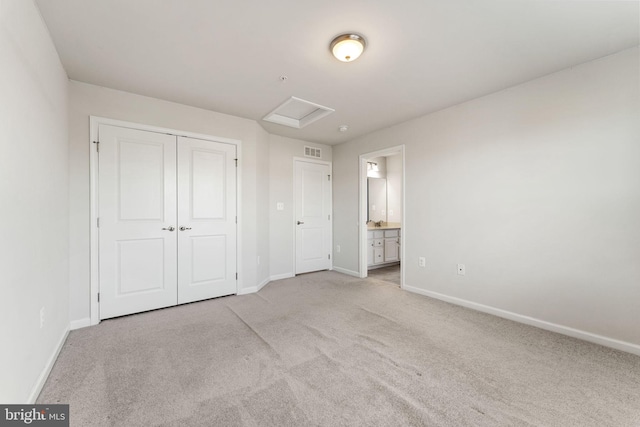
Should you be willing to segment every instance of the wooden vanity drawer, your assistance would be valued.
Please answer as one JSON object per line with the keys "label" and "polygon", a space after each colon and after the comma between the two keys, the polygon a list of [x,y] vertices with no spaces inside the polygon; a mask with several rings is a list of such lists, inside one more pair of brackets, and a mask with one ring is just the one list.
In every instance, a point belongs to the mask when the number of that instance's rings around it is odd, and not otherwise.
{"label": "wooden vanity drawer", "polygon": [[399,235],[399,230],[397,229],[393,229],[389,230],[385,230],[384,233],[384,237],[387,238],[394,237],[398,237]]}

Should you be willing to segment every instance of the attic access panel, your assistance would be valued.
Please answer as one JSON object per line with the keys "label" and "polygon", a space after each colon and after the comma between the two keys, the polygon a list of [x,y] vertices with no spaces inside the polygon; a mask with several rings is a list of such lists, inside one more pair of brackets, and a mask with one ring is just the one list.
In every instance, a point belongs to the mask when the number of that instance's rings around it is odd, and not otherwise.
{"label": "attic access panel", "polygon": [[264,117],[263,120],[278,124],[300,129],[334,112],[334,109],[327,107],[308,101],[293,96]]}

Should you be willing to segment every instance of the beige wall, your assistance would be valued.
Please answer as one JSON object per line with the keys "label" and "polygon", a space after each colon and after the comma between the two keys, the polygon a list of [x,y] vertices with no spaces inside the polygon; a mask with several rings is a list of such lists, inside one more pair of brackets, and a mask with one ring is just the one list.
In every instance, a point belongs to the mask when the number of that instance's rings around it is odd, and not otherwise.
{"label": "beige wall", "polygon": [[[0,403],[24,403],[34,401],[67,331],[69,322],[68,191],[67,77],[36,7],[30,0],[0,1],[0,135],[0,193],[3,199],[0,214],[0,334],[2,340],[0,355]],[[40,311],[44,308],[44,325],[40,327]]]}
{"label": "beige wall", "polygon": [[240,168],[241,172],[241,210],[239,214],[242,229],[240,282],[242,291],[254,287],[266,278],[264,267],[259,269],[257,263],[258,254],[268,258],[268,254],[260,254],[258,250],[267,250],[264,241],[268,241],[268,228],[258,224],[258,213],[268,209],[260,203],[267,203],[264,194],[268,192],[268,184],[262,175],[268,173],[268,168],[258,156],[265,156],[268,151],[268,134],[254,121],[129,93],[72,81],[69,85],[70,181],[70,214],[71,218],[70,243],[71,269],[70,292],[71,320],[77,325],[85,323],[90,316],[90,294],[89,289],[90,267],[89,261],[90,235],[89,141],[89,116],[96,116],[240,140],[241,144]]}
{"label": "beige wall", "polygon": [[[640,345],[640,263],[640,105],[638,48],[634,48],[391,127],[334,147],[334,244],[342,246],[342,253],[336,253],[334,266],[358,271],[358,155],[401,144],[406,146],[406,207],[403,239],[406,244],[406,285],[427,292],[517,314],[522,319],[531,318],[573,329],[615,340]],[[456,275],[456,263],[466,263],[466,276]],[[427,268],[418,268],[419,256],[426,256]]]}
{"label": "beige wall", "polygon": [[270,227],[268,226],[269,218],[269,204],[270,183],[268,178],[270,173],[270,165],[269,161],[270,153],[270,135],[259,126],[258,134],[256,160],[257,197],[256,204],[256,227],[260,229],[259,237],[257,241],[257,261],[256,286],[261,286],[268,282],[270,277]]}
{"label": "beige wall", "polygon": [[402,223],[402,179],[403,175],[402,156],[400,153],[386,158],[387,176],[387,221],[391,223]]}

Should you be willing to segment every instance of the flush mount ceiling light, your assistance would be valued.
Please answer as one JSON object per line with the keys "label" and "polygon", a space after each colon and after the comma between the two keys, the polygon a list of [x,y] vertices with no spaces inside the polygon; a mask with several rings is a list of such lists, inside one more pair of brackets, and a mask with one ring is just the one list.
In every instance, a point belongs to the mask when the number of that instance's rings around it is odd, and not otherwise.
{"label": "flush mount ceiling light", "polygon": [[333,40],[330,45],[330,50],[337,59],[343,62],[351,62],[358,58],[364,51],[366,43],[363,37],[357,34],[342,34]]}

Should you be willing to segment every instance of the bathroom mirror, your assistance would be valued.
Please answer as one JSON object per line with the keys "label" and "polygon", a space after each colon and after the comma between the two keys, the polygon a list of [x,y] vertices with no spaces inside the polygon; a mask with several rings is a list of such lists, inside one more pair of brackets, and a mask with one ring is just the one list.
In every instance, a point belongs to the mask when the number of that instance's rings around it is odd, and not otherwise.
{"label": "bathroom mirror", "polygon": [[387,182],[385,178],[373,178],[369,177],[367,180],[368,211],[367,221],[372,221],[376,222],[381,221],[387,222]]}

